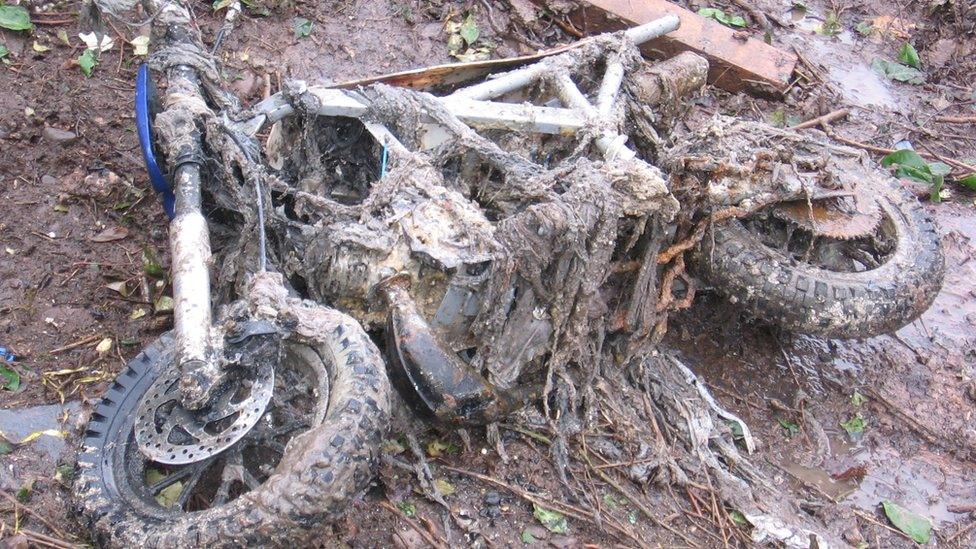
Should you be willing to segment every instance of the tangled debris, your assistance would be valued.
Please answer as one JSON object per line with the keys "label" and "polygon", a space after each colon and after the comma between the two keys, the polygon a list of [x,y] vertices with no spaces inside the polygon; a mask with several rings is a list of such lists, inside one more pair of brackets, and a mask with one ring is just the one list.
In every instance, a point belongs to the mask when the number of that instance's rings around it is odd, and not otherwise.
{"label": "tangled debris", "polygon": [[[740,452],[736,439],[751,453],[756,443],[741,420],[719,407],[700,380],[677,359],[657,350],[669,309],[689,306],[694,287],[684,272],[684,255],[702,236],[699,216],[683,216],[677,233],[668,230],[678,205],[657,170],[627,159],[595,160],[585,154],[596,132],[585,132],[581,144],[559,137],[536,138],[498,132],[479,136],[426,93],[374,84],[359,90],[371,107],[364,124],[316,116],[297,86],[291,97],[298,114],[274,129],[269,157],[283,168],[275,174],[225,144],[234,139],[228,130],[206,132],[211,151],[222,151],[223,184],[212,190],[236,243],[219,247],[231,252],[221,261],[223,278],[242,282],[255,253],[252,178],[262,181],[270,244],[269,256],[302,295],[340,307],[370,328],[382,328],[386,313],[371,289],[392,274],[408,274],[412,298],[427,318],[437,319],[440,335],[455,352],[471,352],[469,364],[502,392],[528,384],[541,387],[542,417],[528,408],[517,415],[524,426],[552,433],[552,457],[564,485],[583,499],[593,498],[566,473],[571,464],[631,460],[627,476],[635,483],[704,488],[754,524],[754,539],[777,539],[789,546],[807,547],[810,534],[797,514]],[[679,97],[700,87],[708,65],[691,55],[665,62],[683,66],[685,72],[643,68],[643,78],[627,88],[628,104],[618,117],[619,131],[629,128],[647,156],[666,163],[681,177],[683,198],[701,212],[727,205],[725,216],[743,215],[767,203],[803,196],[806,187],[786,173],[794,157],[751,155],[737,171],[702,160],[705,144],[727,145],[716,134],[734,140],[753,135],[755,128],[733,127],[722,121],[707,134],[685,140],[682,147],[666,148],[657,132],[681,112]],[[366,128],[371,122],[387,125],[404,145],[381,145]],[[450,134],[437,148],[418,153],[432,121]],[[720,204],[703,192],[721,171],[730,183]],[[444,312],[441,299],[453,292],[481,306]],[[781,131],[781,153],[803,140]],[[735,144],[736,150],[755,151],[757,142]],[[636,53],[626,56],[633,67],[640,62]],[[649,105],[657,104],[656,117],[647,117]],[[724,512],[714,516],[720,525],[729,520]],[[531,93],[544,94],[545,82]]]}

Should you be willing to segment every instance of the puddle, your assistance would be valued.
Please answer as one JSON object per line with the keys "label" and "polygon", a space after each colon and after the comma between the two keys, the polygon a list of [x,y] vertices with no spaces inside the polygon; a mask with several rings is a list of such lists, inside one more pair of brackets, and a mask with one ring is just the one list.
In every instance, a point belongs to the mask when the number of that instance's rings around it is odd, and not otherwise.
{"label": "puddle", "polygon": [[972,502],[976,488],[973,482],[972,473],[936,454],[922,451],[911,455],[903,454],[894,448],[882,447],[870,450],[863,445],[854,445],[837,435],[831,435],[830,440],[832,453],[819,468],[801,464],[795,455],[784,459],[780,466],[804,484],[814,487],[835,501],[851,505],[867,512],[875,512],[883,500],[892,501],[922,516],[930,518],[936,526],[948,525],[963,519],[966,515],[949,511],[954,506]]}

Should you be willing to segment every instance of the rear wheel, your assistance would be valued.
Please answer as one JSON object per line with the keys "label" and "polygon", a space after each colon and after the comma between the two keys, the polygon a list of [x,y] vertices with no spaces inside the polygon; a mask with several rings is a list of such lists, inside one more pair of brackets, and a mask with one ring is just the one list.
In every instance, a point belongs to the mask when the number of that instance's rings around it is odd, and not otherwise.
{"label": "rear wheel", "polygon": [[944,272],[944,260],[935,226],[917,200],[898,190],[886,188],[864,193],[876,203],[880,217],[867,234],[851,238],[818,235],[779,216],[770,208],[744,219],[731,219],[716,224],[703,240],[698,259],[701,271],[718,290],[759,319],[791,331],[840,338],[860,338],[895,331],[920,316],[931,304],[941,288]]}
{"label": "rear wheel", "polygon": [[193,547],[205,546],[280,545],[309,540],[314,526],[323,525],[341,515],[348,504],[368,487],[372,477],[371,467],[389,419],[390,391],[380,354],[357,323],[347,316],[333,311],[329,332],[320,336],[320,344],[284,338],[271,401],[256,425],[232,446],[199,462],[168,466],[146,458],[136,444],[133,428],[141,399],[157,379],[173,369],[173,338],[166,334],[134,358],[93,413],[79,460],[80,474],[75,486],[78,507],[90,526],[96,544],[107,546]]}

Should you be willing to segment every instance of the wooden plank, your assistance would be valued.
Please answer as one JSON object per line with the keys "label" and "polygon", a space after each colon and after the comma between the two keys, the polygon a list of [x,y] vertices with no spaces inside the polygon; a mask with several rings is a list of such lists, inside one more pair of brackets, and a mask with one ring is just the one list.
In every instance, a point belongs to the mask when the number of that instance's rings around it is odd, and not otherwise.
{"label": "wooden plank", "polygon": [[[710,62],[709,82],[724,89],[735,92],[742,91],[773,93],[785,91],[797,61],[796,54],[784,51],[692,12],[665,0],[576,0],[580,8],[569,15],[572,22],[586,34],[596,34],[642,24],[668,14],[677,15],[681,21],[680,29],[642,46],[642,52],[649,57],[658,59],[672,56],[683,51],[693,51],[706,57]],[[545,5],[545,0],[537,0],[539,4]]]}

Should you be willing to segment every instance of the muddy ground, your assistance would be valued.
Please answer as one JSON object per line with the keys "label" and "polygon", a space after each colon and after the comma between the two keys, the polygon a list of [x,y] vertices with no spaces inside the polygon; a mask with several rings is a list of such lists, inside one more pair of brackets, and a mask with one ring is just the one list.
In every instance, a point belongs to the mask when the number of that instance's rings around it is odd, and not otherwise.
{"label": "muddy ground", "polygon": [[[168,292],[165,217],[148,188],[134,131],[132,100],[135,69],[140,60],[129,45],[106,51],[89,79],[74,62],[82,52],[77,3],[50,3],[31,34],[2,31],[0,40],[11,52],[0,72],[0,345],[15,353],[20,389],[0,391],[0,430],[13,441],[45,429],[53,430],[0,456],[0,490],[23,501],[0,498],[1,538],[9,538],[15,525],[79,544],[87,538],[72,516],[67,488],[76,441],[88,409],[127,360],[171,325],[164,297]],[[860,341],[834,341],[787,334],[745,319],[706,287],[692,309],[672,320],[667,342],[710,384],[720,402],[746,420],[762,443],[753,460],[835,536],[854,546],[901,547],[913,544],[891,528],[880,508],[881,500],[894,501],[934,522],[934,546],[976,547],[976,417],[976,260],[976,205],[973,194],[951,185],[948,200],[926,206],[939,223],[947,258],[946,285],[931,309],[919,320],[894,334]],[[798,81],[784,101],[707,90],[696,102],[697,117],[719,112],[781,124],[810,118],[846,105],[852,116],[833,127],[842,136],[885,149],[902,140],[970,164],[976,163],[975,125],[940,123],[935,116],[976,116],[971,34],[956,36],[946,19],[951,3],[927,6],[869,2],[854,6],[808,2],[804,15],[782,1],[751,4],[773,20],[772,43],[802,52],[807,79]],[[530,43],[568,40],[557,26],[538,22],[533,33],[510,23],[505,2],[370,1],[284,2],[271,4],[269,16],[247,15],[224,45],[223,70],[230,88],[248,103],[276,91],[284,79],[341,80],[450,61],[444,22],[472,13],[493,58],[528,52]],[[424,546],[404,515],[453,546],[477,539],[476,530],[489,546],[521,546],[525,533],[557,547],[608,546],[620,541],[593,525],[570,519],[567,534],[550,534],[532,517],[532,505],[503,486],[508,484],[544,499],[565,500],[541,436],[502,429],[509,459],[504,463],[479,431],[472,432],[470,449],[456,432],[423,431],[436,474],[456,491],[447,497],[455,519],[420,495],[411,476],[383,468],[376,487],[340,524],[322,528],[322,544],[362,547]],[[675,531],[699,545],[743,544],[684,491],[643,487],[648,505],[641,509],[608,485],[575,470],[611,513],[650,545],[686,545]],[[866,37],[854,29],[863,21],[886,21],[917,44],[928,80],[923,86],[888,82],[869,69],[873,58],[895,59],[903,38],[893,31]],[[199,24],[208,38],[220,23],[206,3],[198,3]],[[739,3],[707,4],[751,19],[748,32],[760,38],[763,32]],[[118,22],[109,27],[109,35],[126,42],[144,30]],[[852,437],[840,424],[858,416],[864,420],[863,433]],[[311,20],[311,34],[296,38],[294,17]],[[816,32],[837,13],[837,35]],[[905,182],[924,200],[929,191],[917,183]]]}

